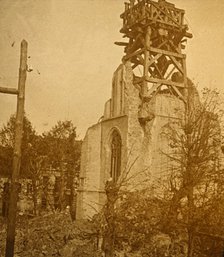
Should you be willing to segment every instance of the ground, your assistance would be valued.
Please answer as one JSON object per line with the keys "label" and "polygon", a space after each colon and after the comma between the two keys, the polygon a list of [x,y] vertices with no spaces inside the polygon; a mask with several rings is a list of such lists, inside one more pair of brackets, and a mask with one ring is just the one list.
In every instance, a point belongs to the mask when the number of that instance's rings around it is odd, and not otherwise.
{"label": "ground", "polygon": [[[45,256],[49,257],[53,256],[72,257],[89,257],[100,256],[99,250],[97,249],[98,241],[96,230],[92,223],[87,221],[72,222],[69,213],[54,213],[52,214],[47,214],[43,216],[31,218],[30,217],[22,216],[18,217],[17,231],[15,247],[15,257],[41,257]],[[4,257],[6,232],[6,223],[4,219],[0,219],[0,257]]]}

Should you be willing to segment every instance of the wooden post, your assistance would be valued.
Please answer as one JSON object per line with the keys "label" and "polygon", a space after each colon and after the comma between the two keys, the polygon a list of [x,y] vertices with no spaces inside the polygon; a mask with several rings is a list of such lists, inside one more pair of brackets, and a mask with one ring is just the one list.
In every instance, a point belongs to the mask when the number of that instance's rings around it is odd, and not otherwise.
{"label": "wooden post", "polygon": [[24,109],[25,95],[25,86],[27,66],[27,50],[28,44],[24,39],[21,43],[20,59],[19,78],[18,84],[17,105],[16,121],[15,128],[15,137],[13,157],[13,167],[10,186],[9,209],[7,224],[7,231],[6,246],[5,257],[13,257],[14,253],[15,233],[16,221],[17,205],[19,178],[21,159],[21,146],[23,130]]}
{"label": "wooden post", "polygon": [[152,31],[150,26],[148,26],[147,29],[145,37],[145,41],[144,58],[144,78],[142,92],[142,98],[147,97],[148,87],[148,83],[146,79],[148,77],[149,67],[149,49],[151,44],[150,39],[151,41],[151,33]]}

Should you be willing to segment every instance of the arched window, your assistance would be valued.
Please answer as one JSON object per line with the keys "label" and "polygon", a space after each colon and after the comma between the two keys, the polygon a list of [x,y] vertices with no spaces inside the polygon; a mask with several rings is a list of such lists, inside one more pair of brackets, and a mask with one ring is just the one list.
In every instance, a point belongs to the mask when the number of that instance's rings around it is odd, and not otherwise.
{"label": "arched window", "polygon": [[120,176],[121,170],[121,137],[117,130],[114,130],[112,134],[111,147],[111,174],[110,174],[114,181],[116,182],[119,176]]}

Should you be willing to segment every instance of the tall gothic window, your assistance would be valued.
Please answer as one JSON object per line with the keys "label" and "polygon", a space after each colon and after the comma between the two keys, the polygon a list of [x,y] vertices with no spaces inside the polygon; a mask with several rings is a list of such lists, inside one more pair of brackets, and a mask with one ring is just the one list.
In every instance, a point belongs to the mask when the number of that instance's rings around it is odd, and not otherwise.
{"label": "tall gothic window", "polygon": [[117,130],[114,130],[112,134],[111,149],[111,174],[110,174],[113,179],[113,181],[117,181],[118,177],[120,176],[121,170],[121,137]]}

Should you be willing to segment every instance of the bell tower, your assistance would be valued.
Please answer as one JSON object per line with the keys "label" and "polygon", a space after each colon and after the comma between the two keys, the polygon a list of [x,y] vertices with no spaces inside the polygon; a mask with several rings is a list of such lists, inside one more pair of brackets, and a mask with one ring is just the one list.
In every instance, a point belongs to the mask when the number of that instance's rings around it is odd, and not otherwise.
{"label": "bell tower", "polygon": [[132,65],[132,69],[134,74],[134,84],[139,90],[140,96],[142,100],[142,104],[149,102],[152,96],[163,90],[182,99],[186,104],[187,100],[187,92],[186,55],[182,53],[182,49],[184,49],[187,38],[192,38],[192,34],[188,33],[188,26],[184,22],[184,10],[176,8],[175,5],[163,0],[154,1],[148,0],[131,0],[125,4],[125,10],[120,16],[123,20],[123,26],[120,31],[127,42],[115,42],[115,45],[124,46],[124,51],[123,62],[130,61]]}

